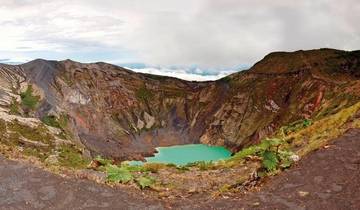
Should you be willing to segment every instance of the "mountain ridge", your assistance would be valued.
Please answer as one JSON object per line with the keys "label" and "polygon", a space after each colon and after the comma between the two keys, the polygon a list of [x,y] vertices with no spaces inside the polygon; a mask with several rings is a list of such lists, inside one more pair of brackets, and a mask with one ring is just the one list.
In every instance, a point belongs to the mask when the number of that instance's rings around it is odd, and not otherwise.
{"label": "mountain ridge", "polygon": [[[360,51],[343,51],[331,49],[270,53],[248,70],[232,74],[219,80],[203,82],[187,81],[175,78],[139,73],[114,65],[101,62],[84,64],[70,60],[50,61],[39,59],[20,65],[0,65],[0,86],[4,89],[1,98],[5,110],[9,109],[14,101],[19,104],[20,116],[36,118],[42,120],[50,116],[58,119],[63,115],[67,115],[68,123],[63,129],[90,155],[101,155],[121,160],[128,159],[141,159],[145,155],[152,154],[155,147],[192,143],[201,143],[225,146],[235,152],[243,147],[257,142],[285,124],[298,120],[326,116],[327,109],[333,109],[350,106],[359,100]],[[30,84],[40,99],[33,110],[23,106],[21,95]]]}

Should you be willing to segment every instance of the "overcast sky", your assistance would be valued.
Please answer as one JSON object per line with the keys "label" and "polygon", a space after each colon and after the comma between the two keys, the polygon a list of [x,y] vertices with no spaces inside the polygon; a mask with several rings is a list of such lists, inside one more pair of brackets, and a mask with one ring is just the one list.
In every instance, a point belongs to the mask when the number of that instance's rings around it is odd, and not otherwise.
{"label": "overcast sky", "polygon": [[360,49],[360,4],[358,0],[304,0],[300,1],[276,0],[121,0],[0,0],[0,62],[23,62],[38,58],[62,60],[68,58],[83,62],[104,61],[120,65],[126,65],[140,71],[198,80],[215,79],[247,66],[251,66],[271,51],[288,51],[326,47],[349,50]]}

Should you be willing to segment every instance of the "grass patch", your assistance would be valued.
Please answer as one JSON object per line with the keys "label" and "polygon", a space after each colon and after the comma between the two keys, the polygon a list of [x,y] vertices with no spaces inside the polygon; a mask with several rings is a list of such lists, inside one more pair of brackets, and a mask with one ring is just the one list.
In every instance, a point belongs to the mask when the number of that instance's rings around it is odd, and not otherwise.
{"label": "grass patch", "polygon": [[47,144],[51,144],[54,139],[52,135],[49,132],[47,128],[43,125],[38,125],[38,126],[34,128],[20,123],[19,121],[15,119],[10,123],[7,124],[7,126],[8,130],[16,133],[31,141],[36,141],[41,142]]}
{"label": "grass patch", "polygon": [[60,126],[59,122],[58,122],[56,117],[52,115],[48,115],[50,116],[45,116],[41,119],[43,123],[49,126],[53,127],[60,128]]}
{"label": "grass patch", "polygon": [[291,133],[296,132],[309,126],[312,124],[312,120],[308,119],[303,119],[305,120],[299,120],[292,123],[286,126],[284,126],[280,128],[281,132],[285,135],[287,135]]}
{"label": "grass patch", "polygon": [[24,155],[29,156],[36,157],[41,161],[43,162],[47,158],[49,154],[46,152],[40,150],[39,148],[28,147],[23,150]]}
{"label": "grass patch", "polygon": [[10,107],[9,114],[14,115],[20,115],[20,106],[19,102],[16,100],[17,99],[13,97],[11,102]]}
{"label": "grass patch", "polygon": [[328,141],[337,137],[344,133],[346,129],[342,127],[360,108],[360,102],[359,102],[347,108],[341,110],[335,114],[325,117],[315,122],[310,126],[298,132],[289,135],[285,137],[285,140],[291,144],[291,147],[295,148],[297,153],[301,156],[303,156],[306,154],[327,144]]}
{"label": "grass patch", "polygon": [[68,123],[68,116],[66,114],[62,114],[58,117],[57,117],[53,115],[47,115],[45,116],[41,119],[43,123],[49,126],[58,128],[63,129],[65,129]]}
{"label": "grass patch", "polygon": [[61,166],[65,166],[66,167],[79,169],[82,168],[86,168],[89,163],[89,161],[84,158],[82,154],[78,149],[73,146],[69,145],[62,145],[60,148],[59,153],[60,151],[59,158],[59,162]]}
{"label": "grass patch", "polygon": [[160,163],[145,163],[143,166],[144,170],[147,171],[154,173],[156,173],[160,170],[167,167],[165,166],[167,165]]}

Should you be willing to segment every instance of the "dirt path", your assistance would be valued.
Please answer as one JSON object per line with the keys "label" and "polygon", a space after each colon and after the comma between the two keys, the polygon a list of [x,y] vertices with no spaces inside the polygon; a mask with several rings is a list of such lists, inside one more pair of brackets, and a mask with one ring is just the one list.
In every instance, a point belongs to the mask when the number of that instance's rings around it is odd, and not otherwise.
{"label": "dirt path", "polygon": [[97,184],[91,181],[72,179],[67,179],[44,171],[40,169],[25,165],[14,161],[9,161],[0,156],[0,210],[25,209],[62,209],[66,210],[77,209],[137,209],[141,210],[148,209],[157,209],[162,208],[160,203],[153,200],[143,198],[141,194],[137,195],[131,194],[125,190],[113,189],[109,187]]}
{"label": "dirt path", "polygon": [[328,148],[317,151],[304,158],[298,165],[268,181],[260,192],[253,192],[234,198],[200,201],[193,199],[185,201],[166,202],[145,198],[140,194],[133,194],[121,189],[114,189],[83,180],[66,179],[35,168],[0,157],[0,209],[162,209],[171,207],[175,209],[292,209],[314,209],[319,210],[324,209],[328,210],[337,209],[360,209],[360,130],[350,130],[345,135],[338,139]]}

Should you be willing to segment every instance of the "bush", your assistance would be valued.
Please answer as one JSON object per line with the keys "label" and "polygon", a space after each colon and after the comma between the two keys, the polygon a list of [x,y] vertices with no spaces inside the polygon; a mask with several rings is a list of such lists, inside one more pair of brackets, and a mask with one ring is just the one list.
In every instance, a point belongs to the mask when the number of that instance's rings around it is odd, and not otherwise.
{"label": "bush", "polygon": [[284,139],[275,138],[270,139],[266,139],[262,140],[260,144],[251,146],[242,150],[235,154],[231,160],[238,160],[243,159],[249,156],[259,156],[262,160],[262,166],[266,171],[270,172],[275,170],[279,168],[284,168],[288,167],[292,164],[292,160],[290,158],[294,153],[286,149],[287,145]]}
{"label": "bush", "polygon": [[144,188],[150,187],[155,183],[155,179],[153,177],[147,176],[142,176],[136,179],[136,183],[138,184],[141,189],[146,189]]}
{"label": "bush", "polygon": [[105,166],[110,165],[114,162],[113,161],[102,157],[99,155],[97,156],[96,156],[94,160],[98,162],[100,165],[101,166]]}
{"label": "bush", "polygon": [[10,105],[10,109],[9,114],[14,115],[20,115],[19,106],[19,102],[17,102],[17,101],[13,96],[12,101]]}
{"label": "bush", "polygon": [[107,177],[107,181],[115,183],[126,183],[132,181],[134,178],[130,171],[129,171],[122,167],[119,167],[115,165],[109,165],[107,166],[106,167]]}
{"label": "bush", "polygon": [[145,85],[142,85],[136,92],[136,96],[139,100],[143,101],[147,101],[151,100],[154,96],[154,94],[148,89],[147,88]]}
{"label": "bush", "polygon": [[58,122],[56,117],[52,115],[48,115],[50,116],[46,116],[42,118],[42,122],[47,125],[53,127],[60,128],[60,124]]}
{"label": "bush", "polygon": [[37,96],[33,95],[33,90],[32,85],[28,85],[28,86],[25,92],[21,92],[20,94],[22,102],[21,103],[24,107],[32,110],[35,109],[40,99],[40,96]]}
{"label": "bush", "polygon": [[41,119],[43,123],[49,126],[59,128],[64,130],[66,128],[68,121],[68,116],[65,114],[61,114],[59,118],[53,115],[49,115],[45,116]]}

